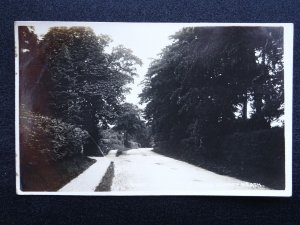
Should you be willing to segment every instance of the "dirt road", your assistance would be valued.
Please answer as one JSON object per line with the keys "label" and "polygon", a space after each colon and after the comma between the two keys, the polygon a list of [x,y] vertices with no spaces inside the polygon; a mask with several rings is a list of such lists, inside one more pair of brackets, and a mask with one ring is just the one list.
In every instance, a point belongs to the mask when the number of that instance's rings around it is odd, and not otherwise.
{"label": "dirt road", "polygon": [[159,194],[188,193],[201,194],[201,190],[221,191],[252,190],[267,189],[261,185],[242,181],[231,177],[220,175],[214,173],[196,166],[177,160],[153,152],[152,149],[146,148],[141,148],[139,149],[132,149],[117,157],[113,151],[107,156],[110,160],[114,161],[115,171],[111,191],[115,191],[120,192],[125,191],[161,193]]}

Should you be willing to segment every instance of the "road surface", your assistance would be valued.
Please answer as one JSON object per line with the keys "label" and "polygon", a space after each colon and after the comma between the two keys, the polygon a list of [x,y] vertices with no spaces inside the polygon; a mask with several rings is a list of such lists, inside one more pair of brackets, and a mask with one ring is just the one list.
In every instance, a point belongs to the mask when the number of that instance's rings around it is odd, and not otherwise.
{"label": "road surface", "polygon": [[59,192],[84,192],[88,193],[90,192],[94,192],[97,186],[98,186],[106,172],[108,167],[109,166],[111,161],[108,159],[104,157],[89,157],[96,160],[97,161],[93,164],[91,166],[78,176],[72,180],[60,189]]}
{"label": "road surface", "polygon": [[243,191],[248,190],[255,190],[266,189],[264,186],[242,181],[231,177],[220,175],[214,173],[196,166],[158,154],[154,152],[149,148],[142,148],[138,149],[132,149],[117,157],[115,155],[116,151],[112,151],[107,157],[115,163],[114,176],[111,191],[117,192],[121,192],[125,191],[134,192],[171,193],[177,192],[180,193],[197,193],[201,194],[201,190],[220,191],[224,191],[228,190],[232,191],[237,190]]}

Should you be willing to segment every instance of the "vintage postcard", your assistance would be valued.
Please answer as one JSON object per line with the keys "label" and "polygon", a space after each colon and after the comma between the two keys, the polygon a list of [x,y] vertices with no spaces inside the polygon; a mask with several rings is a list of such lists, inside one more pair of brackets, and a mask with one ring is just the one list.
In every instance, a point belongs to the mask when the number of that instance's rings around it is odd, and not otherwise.
{"label": "vintage postcard", "polygon": [[292,196],[292,124],[293,24],[278,23],[159,23],[71,22],[21,22],[15,22],[16,80],[16,194],[27,195],[216,195],[239,196]]}

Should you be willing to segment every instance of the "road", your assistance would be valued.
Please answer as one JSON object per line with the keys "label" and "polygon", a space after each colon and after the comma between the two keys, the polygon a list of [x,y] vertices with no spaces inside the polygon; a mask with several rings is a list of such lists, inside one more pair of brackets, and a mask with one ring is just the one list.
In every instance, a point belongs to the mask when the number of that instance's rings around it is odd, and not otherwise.
{"label": "road", "polygon": [[113,151],[107,156],[110,160],[114,161],[115,171],[111,191],[120,192],[127,191],[137,192],[166,193],[197,193],[201,194],[201,190],[220,191],[231,190],[229,191],[239,190],[243,191],[248,190],[255,190],[266,189],[264,186],[242,181],[231,177],[220,175],[214,173],[196,166],[158,154],[154,152],[149,148],[141,148],[139,149],[132,149],[117,157]]}
{"label": "road", "polygon": [[90,192],[94,192],[97,186],[98,186],[102,179],[111,161],[108,159],[104,157],[89,157],[96,160],[97,161],[93,164],[91,166],[78,176],[72,180],[60,189],[59,192],[84,192],[88,193]]}

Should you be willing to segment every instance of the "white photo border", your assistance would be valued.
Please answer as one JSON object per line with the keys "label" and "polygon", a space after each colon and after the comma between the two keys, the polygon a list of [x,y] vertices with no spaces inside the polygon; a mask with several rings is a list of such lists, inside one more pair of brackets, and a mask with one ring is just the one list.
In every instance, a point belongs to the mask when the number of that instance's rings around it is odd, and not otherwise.
{"label": "white photo border", "polygon": [[[157,192],[149,191],[133,192],[129,191],[115,192],[47,192],[23,191],[21,190],[20,173],[20,143],[19,120],[19,47],[18,26],[34,26],[46,24],[56,26],[88,26],[92,24],[94,25],[111,24],[137,24],[139,23],[127,22],[91,22],[39,21],[16,21],[14,25],[15,37],[15,119],[15,147],[16,161],[16,193],[19,195],[58,195],[85,196],[172,196],[176,195],[183,196],[247,196],[292,197],[292,139],[293,93],[293,53],[294,31],[294,23],[163,23],[166,24],[174,24],[190,26],[208,27],[221,26],[225,27],[230,26],[261,27],[284,27],[284,52],[283,56],[284,68],[284,109],[285,159],[285,190],[249,190],[215,191],[207,190],[183,192],[184,191],[161,191]],[[142,23],[145,24],[161,24],[159,23]]]}

